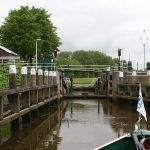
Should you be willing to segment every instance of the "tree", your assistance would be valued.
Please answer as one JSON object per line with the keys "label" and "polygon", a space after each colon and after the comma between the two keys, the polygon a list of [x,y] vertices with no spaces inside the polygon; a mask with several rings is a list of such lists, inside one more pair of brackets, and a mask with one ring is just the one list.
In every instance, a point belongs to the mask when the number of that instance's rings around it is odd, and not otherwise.
{"label": "tree", "polygon": [[86,65],[113,65],[115,64],[111,57],[106,55],[106,54],[103,53],[98,51],[94,51],[92,50],[88,51],[80,50],[81,51],[76,51],[72,54],[72,58],[73,58],[79,61],[81,63],[79,64]]}
{"label": "tree", "polygon": [[77,60],[72,57],[72,52],[69,52],[65,51],[60,53],[59,53],[56,59],[56,63],[59,65],[80,65],[80,64]]}
{"label": "tree", "polygon": [[52,22],[49,20],[50,16],[46,10],[41,8],[36,8],[34,7],[30,8],[27,6],[21,6],[21,8],[17,10],[11,10],[8,16],[5,20],[3,24],[0,28],[1,42],[4,46],[19,54],[23,60],[30,60],[31,63],[33,58],[35,54],[35,47],[36,39],[40,38],[42,40],[38,42],[38,51],[39,57],[42,53],[43,57],[44,57],[48,58],[55,48],[59,46],[61,44],[60,39],[57,35],[56,30],[57,28],[53,26]]}

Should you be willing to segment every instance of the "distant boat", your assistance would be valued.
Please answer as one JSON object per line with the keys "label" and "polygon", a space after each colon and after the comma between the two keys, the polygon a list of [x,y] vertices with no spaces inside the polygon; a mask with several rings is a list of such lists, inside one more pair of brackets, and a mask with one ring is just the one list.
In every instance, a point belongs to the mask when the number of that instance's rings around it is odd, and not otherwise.
{"label": "distant boat", "polygon": [[146,115],[145,109],[142,96],[141,90],[141,86],[139,83],[139,96],[138,101],[137,110],[139,113],[139,118],[136,124],[135,125],[135,131],[132,131],[132,132],[125,135],[115,140],[109,142],[101,146],[94,149],[95,150],[150,150],[150,131],[146,130],[141,130],[140,128],[140,124],[141,116],[142,114],[145,118],[145,120],[147,120]]}

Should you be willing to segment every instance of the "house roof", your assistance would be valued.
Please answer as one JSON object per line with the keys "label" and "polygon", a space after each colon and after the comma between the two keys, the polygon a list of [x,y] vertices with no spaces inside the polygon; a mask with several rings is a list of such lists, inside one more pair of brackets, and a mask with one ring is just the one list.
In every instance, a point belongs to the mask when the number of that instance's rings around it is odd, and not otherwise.
{"label": "house roof", "polygon": [[10,54],[14,55],[18,55],[16,53],[2,46],[0,46],[0,50],[1,49],[5,51]]}

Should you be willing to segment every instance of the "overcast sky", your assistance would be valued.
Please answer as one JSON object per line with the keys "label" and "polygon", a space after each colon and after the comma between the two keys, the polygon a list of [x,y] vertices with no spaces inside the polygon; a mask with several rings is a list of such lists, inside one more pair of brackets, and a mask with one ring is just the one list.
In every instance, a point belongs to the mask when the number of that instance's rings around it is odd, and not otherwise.
{"label": "overcast sky", "polygon": [[[66,51],[82,50],[80,49],[89,50],[99,50],[113,57],[117,57],[117,49],[122,47],[123,51],[123,58],[129,61],[129,52],[130,54],[130,59],[135,63],[143,63],[144,59],[144,50],[142,42],[139,37],[142,37],[143,31],[145,29],[147,35],[150,39],[150,0],[5,0],[1,2],[0,17],[0,26],[4,21],[5,17],[8,15],[9,11],[20,7],[21,5],[25,5],[45,8],[52,15],[51,20],[58,29],[57,32],[63,44],[59,47],[61,51],[68,50]],[[146,51],[145,49],[146,57],[146,61],[150,61],[150,40],[148,40],[146,46]]]}

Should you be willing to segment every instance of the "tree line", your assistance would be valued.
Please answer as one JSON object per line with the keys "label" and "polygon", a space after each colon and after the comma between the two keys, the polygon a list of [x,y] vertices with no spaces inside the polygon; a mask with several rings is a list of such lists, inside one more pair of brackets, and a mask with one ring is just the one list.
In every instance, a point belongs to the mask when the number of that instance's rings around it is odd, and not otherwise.
{"label": "tree line", "polygon": [[108,65],[112,66],[116,65],[117,62],[118,64],[118,59],[114,59],[110,56],[108,56],[102,52],[98,51],[90,50],[89,51],[83,50],[78,50],[73,52],[67,51],[60,52],[56,58],[56,63],[59,65],[69,65],[67,64],[72,65]]}

